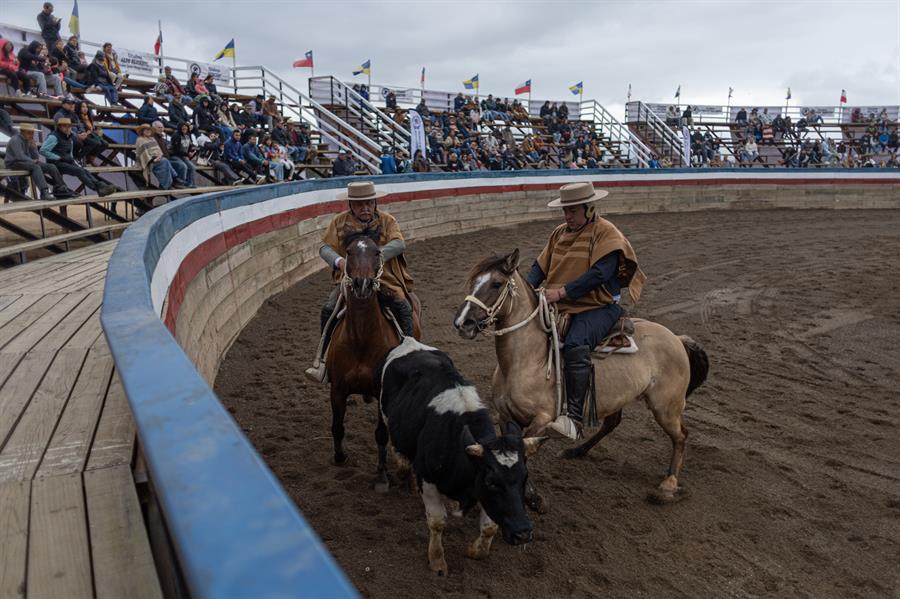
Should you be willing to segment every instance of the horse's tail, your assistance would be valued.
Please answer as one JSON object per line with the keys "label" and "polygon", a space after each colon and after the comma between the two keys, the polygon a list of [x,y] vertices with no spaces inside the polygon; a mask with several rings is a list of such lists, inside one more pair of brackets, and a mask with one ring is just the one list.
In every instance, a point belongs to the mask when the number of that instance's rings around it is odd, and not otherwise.
{"label": "horse's tail", "polygon": [[706,381],[709,370],[709,359],[705,350],[696,341],[685,335],[679,337],[683,344],[689,360],[690,370],[690,379],[686,394],[688,396]]}

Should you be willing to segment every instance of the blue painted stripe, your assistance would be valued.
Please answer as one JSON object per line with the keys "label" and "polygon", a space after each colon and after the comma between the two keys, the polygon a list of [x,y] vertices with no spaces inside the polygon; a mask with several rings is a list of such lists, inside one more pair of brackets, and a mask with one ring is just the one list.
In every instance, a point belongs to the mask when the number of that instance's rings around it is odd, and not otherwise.
{"label": "blue painted stripe", "polygon": [[[150,288],[152,274],[166,245],[178,231],[196,220],[220,211],[308,191],[343,188],[352,178],[338,178],[252,188],[186,198],[149,212],[127,230],[110,259],[100,320],[129,400],[151,477],[192,594],[196,597],[355,597],[355,591],[289,497],[153,310]],[[654,175],[687,173],[702,178],[727,174],[750,178],[756,174],[743,169],[600,169],[572,171],[568,170],[413,174],[371,177],[379,184],[473,179],[534,178],[553,176]],[[818,169],[810,173],[832,173],[856,177],[882,172],[897,173],[896,169]],[[791,175],[802,178],[804,171],[791,171]]]}

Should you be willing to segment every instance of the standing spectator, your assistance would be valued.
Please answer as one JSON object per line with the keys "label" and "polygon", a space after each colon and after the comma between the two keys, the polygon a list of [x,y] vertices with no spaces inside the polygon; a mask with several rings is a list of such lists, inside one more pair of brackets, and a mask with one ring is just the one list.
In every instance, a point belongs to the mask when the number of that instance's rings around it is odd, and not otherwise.
{"label": "standing spectator", "polygon": [[61,118],[57,123],[55,128],[46,139],[40,149],[40,153],[47,159],[48,163],[55,165],[60,173],[75,176],[87,187],[97,191],[100,196],[107,196],[117,191],[114,186],[96,177],[75,162],[73,153],[75,144],[74,137],[71,131],[72,121],[67,118]]}
{"label": "standing spectator", "polygon": [[115,86],[117,91],[119,91],[127,78],[127,74],[123,73],[119,63],[117,55],[110,42],[105,42],[102,47],[102,52],[104,59],[104,65],[111,81]]}
{"label": "standing spectator", "polygon": [[223,183],[227,185],[238,185],[246,182],[246,179],[237,174],[227,163],[224,159],[224,145],[217,130],[213,130],[209,132],[209,139],[203,143],[199,150],[199,159],[206,162],[206,164],[213,167],[215,172],[219,174]]}
{"label": "standing spectator", "polygon": [[264,175],[267,182],[272,182],[270,171],[270,164],[263,154],[257,143],[257,133],[253,130],[249,130],[246,141],[243,145],[241,150],[243,159],[255,170]]}
{"label": "standing spectator", "polygon": [[177,180],[182,182],[185,187],[195,187],[193,180],[195,168],[193,164],[179,159],[172,155],[169,144],[166,138],[163,124],[159,121],[155,121],[151,126],[153,132],[153,136],[160,148],[164,156],[168,158],[177,175]]}
{"label": "standing spectator", "polygon": [[381,166],[381,173],[385,175],[397,174],[397,166],[396,161],[390,148],[384,147],[382,150],[382,154],[380,158]]}
{"label": "standing spectator", "polygon": [[19,61],[14,53],[12,42],[0,37],[0,73],[7,78],[8,85],[14,90],[16,95],[20,96],[29,91],[30,87],[28,78],[25,72],[21,69]]}
{"label": "standing spectator", "polygon": [[686,126],[691,127],[693,126],[692,111],[692,107],[688,104],[682,114],[681,126]]}
{"label": "standing spectator", "polygon": [[53,15],[54,5],[48,1],[43,4],[43,10],[37,16],[37,21],[41,30],[41,35],[45,42],[47,48],[54,48],[56,41],[61,38],[59,34],[61,23],[61,19]]}
{"label": "standing spectator", "polygon": [[[135,145],[135,152],[139,163],[142,169],[144,178],[149,187],[151,181],[150,176],[151,171],[156,177],[160,189],[170,189],[177,178],[177,174],[170,162],[164,155],[158,143],[154,138],[152,127],[147,124],[141,124],[137,130],[138,138]],[[178,181],[177,187],[181,188],[185,187],[182,181]]]}
{"label": "standing spectator", "polygon": [[342,149],[339,153],[337,160],[334,161],[333,165],[332,176],[337,177],[354,175],[355,170],[355,166],[352,160],[351,160],[347,151]]}
{"label": "standing spectator", "polygon": [[88,84],[97,87],[101,89],[110,105],[114,105],[118,104],[118,91],[106,68],[104,55],[102,51],[98,51],[94,59],[87,69]]}
{"label": "standing spectator", "polygon": [[41,200],[53,200],[58,198],[51,192],[46,179],[48,178],[54,183],[54,190],[62,197],[70,197],[71,193],[65,185],[61,176],[55,165],[39,162],[39,154],[34,139],[37,130],[35,126],[29,123],[23,123],[19,128],[19,132],[12,136],[7,143],[5,160],[6,168],[17,170],[27,170],[39,192]]}
{"label": "standing spectator", "polygon": [[385,105],[388,110],[397,110],[397,103],[396,94],[390,89],[385,96]]}
{"label": "standing spectator", "polygon": [[245,176],[248,181],[254,177],[257,184],[265,181],[265,176],[245,160],[242,154],[241,134],[241,130],[234,130],[230,139],[226,141],[223,148],[224,152],[223,157],[225,162],[237,173]]}

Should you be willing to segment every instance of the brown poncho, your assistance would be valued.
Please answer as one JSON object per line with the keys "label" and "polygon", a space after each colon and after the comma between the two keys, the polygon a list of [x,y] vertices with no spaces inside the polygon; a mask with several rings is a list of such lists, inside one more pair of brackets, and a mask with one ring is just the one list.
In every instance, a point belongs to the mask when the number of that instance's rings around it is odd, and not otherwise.
{"label": "brown poncho", "polygon": [[[378,209],[371,223],[362,223],[349,211],[342,212],[334,217],[323,237],[323,242],[331,247],[342,257],[346,258],[346,252],[343,241],[346,236],[353,233],[364,231],[376,231],[380,234],[377,243],[382,246],[393,240],[402,240],[403,238],[399,225],[394,217]],[[404,256],[402,254],[385,262],[381,282],[381,290],[396,297],[406,297],[412,289],[413,280],[408,271]],[[333,276],[336,283],[341,279],[341,271],[334,271]]]}
{"label": "brown poncho", "polygon": [[[607,220],[598,217],[576,232],[568,232],[566,224],[559,225],[552,233],[537,262],[546,277],[544,285],[548,288],[558,288],[575,280],[587,272],[596,261],[617,250],[621,251],[617,276],[620,286],[628,288],[632,301],[637,303],[646,277],[640,269],[633,248],[621,232]],[[602,286],[575,300],[564,299],[557,303],[560,313],[576,314],[612,303],[613,299]]]}

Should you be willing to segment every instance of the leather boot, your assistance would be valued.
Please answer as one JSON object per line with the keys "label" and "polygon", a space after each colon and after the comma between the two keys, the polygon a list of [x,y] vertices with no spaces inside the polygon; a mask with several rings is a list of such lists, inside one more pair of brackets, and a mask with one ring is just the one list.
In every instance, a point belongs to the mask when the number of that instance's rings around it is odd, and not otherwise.
{"label": "leather boot", "polygon": [[325,361],[334,323],[329,328],[327,325],[333,311],[324,306],[320,314],[320,327],[322,331],[322,350],[321,355],[317,355],[312,366],[308,368],[304,371],[307,379],[313,382],[324,383],[328,383],[328,375]]}
{"label": "leather boot", "polygon": [[591,348],[587,346],[578,346],[573,348],[566,349],[564,353],[565,365],[566,398],[567,414],[561,415],[553,422],[548,425],[547,430],[550,434],[575,440],[581,437],[582,429],[582,418],[584,401],[590,389],[592,364],[591,359]]}

